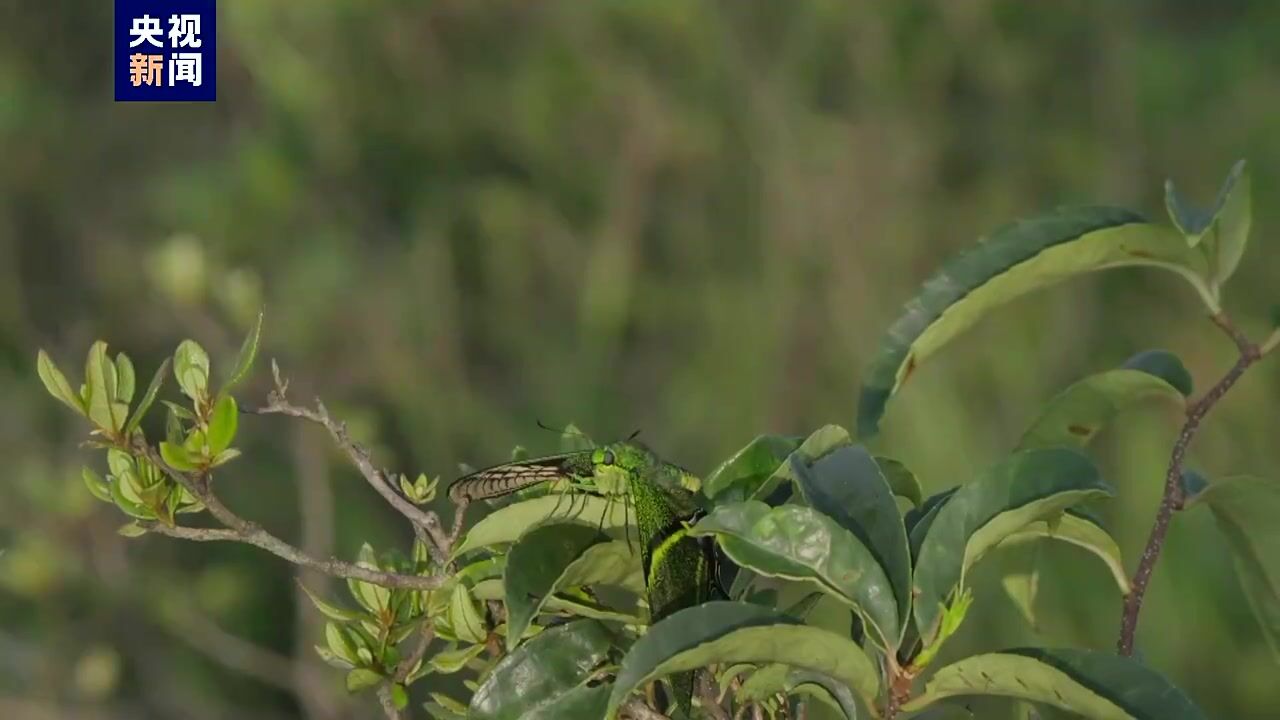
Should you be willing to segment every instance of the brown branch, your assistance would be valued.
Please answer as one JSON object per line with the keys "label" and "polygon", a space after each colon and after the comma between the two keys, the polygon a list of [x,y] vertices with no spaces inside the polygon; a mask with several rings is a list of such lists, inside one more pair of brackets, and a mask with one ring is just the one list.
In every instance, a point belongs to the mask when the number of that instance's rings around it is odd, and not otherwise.
{"label": "brown branch", "polygon": [[397,667],[394,677],[395,682],[403,683],[416,666],[423,660],[430,645],[436,636],[434,626],[429,620],[423,624],[419,637],[418,643],[408,657],[404,658]]}
{"label": "brown branch", "polygon": [[377,695],[378,698],[387,720],[402,720],[403,716],[399,710],[395,705],[393,694],[392,686],[385,683],[378,688]]}
{"label": "brown branch", "polygon": [[333,558],[323,559],[314,558],[296,547],[273,535],[259,526],[238,516],[223,504],[209,488],[206,475],[179,472],[167,464],[150,445],[140,444],[134,448],[199,500],[226,529],[214,529],[171,526],[155,521],[142,524],[150,531],[166,536],[196,541],[234,541],[254,545],[296,565],[316,570],[335,577],[360,580],[391,588],[436,589],[444,583],[444,578],[440,577],[395,574],[360,566]]}
{"label": "brown branch", "polygon": [[368,450],[351,438],[345,423],[334,420],[323,403],[317,398],[315,410],[291,404],[286,398],[284,392],[286,385],[277,381],[277,389],[268,395],[268,404],[264,407],[245,410],[260,415],[283,415],[307,420],[322,426],[328,431],[335,445],[341,449],[373,489],[416,526],[423,528],[430,537],[439,557],[443,561],[451,546],[454,534],[446,534],[436,513],[423,510],[402,496],[396,489],[389,475],[376,467]]}
{"label": "brown branch", "polygon": [[182,526],[169,526],[157,521],[142,523],[148,532],[180,539],[199,542],[238,542],[254,545],[294,564],[321,572],[334,577],[359,580],[390,588],[404,588],[424,590],[436,589],[443,584],[444,578],[432,576],[404,575],[376,570],[332,558],[322,560],[310,556],[251,523],[240,529],[224,528],[197,528]]}
{"label": "brown branch", "polygon": [[1182,479],[1185,455],[1205,416],[1225,395],[1248,369],[1263,356],[1262,348],[1250,341],[1230,320],[1224,313],[1219,313],[1211,318],[1234,342],[1239,352],[1239,357],[1230,370],[1197,401],[1188,406],[1185,421],[1173,448],[1166,475],[1162,498],[1150,534],[1131,583],[1131,589],[1124,599],[1117,650],[1121,655],[1129,656],[1133,654],[1136,631],[1145,595],[1151,577],[1162,550],[1173,514],[1182,509],[1185,500]]}

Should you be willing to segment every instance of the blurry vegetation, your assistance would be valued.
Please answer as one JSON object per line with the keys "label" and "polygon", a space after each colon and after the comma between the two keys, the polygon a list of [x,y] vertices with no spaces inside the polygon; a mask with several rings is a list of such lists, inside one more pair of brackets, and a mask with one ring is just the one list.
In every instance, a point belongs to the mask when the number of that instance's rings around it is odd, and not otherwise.
{"label": "blurry vegetation", "polygon": [[[0,450],[7,461],[0,513],[0,717],[345,717],[354,712],[310,648],[323,625],[278,562],[249,548],[148,542],[126,546],[116,513],[95,503],[80,479],[79,427],[45,397],[30,357],[35,346],[70,359],[101,335],[130,350],[144,378],[185,334],[196,334],[225,367],[261,303],[272,313],[269,353],[299,373],[298,397],[321,389],[386,464],[450,477],[457,463],[490,464],[517,443],[545,451],[557,443],[535,423],[575,420],[602,439],[636,430],[663,455],[701,472],[763,430],[793,435],[832,421],[851,425],[859,379],[887,322],[934,265],[1001,221],[1064,203],[1111,200],[1161,215],[1160,180],[1173,174],[1191,197],[1208,198],[1227,163],[1246,155],[1255,169],[1255,246],[1223,301],[1241,326],[1260,337],[1274,289],[1275,112],[1280,12],[1269,2],[772,2],[520,3],[266,0],[220,4],[220,99],[215,105],[122,105],[109,102],[110,3],[12,3],[0,8],[0,391]],[[961,337],[945,361],[920,368],[886,420],[886,439],[932,491],[954,485],[1005,452],[1056,389],[1156,344],[1177,351],[1197,379],[1217,376],[1230,353],[1175,278],[1123,269],[1037,295]],[[1274,667],[1207,513],[1188,513],[1176,522],[1138,634],[1144,655],[1216,717],[1270,718],[1280,702]],[[318,553],[353,557],[364,538],[378,547],[411,539],[311,427],[283,436],[259,431],[220,489],[228,503]],[[1118,497],[1103,510],[1111,522],[1131,563],[1145,538],[1178,418],[1155,407],[1109,430],[1093,447]],[[1071,548],[1048,547],[1044,586],[1040,643],[1110,648],[1120,605],[1102,568]],[[1223,475],[1278,466],[1271,420],[1280,374],[1272,362],[1248,374],[1202,432],[1189,464]],[[1026,643],[1037,635],[975,613],[946,650],[957,653]],[[978,602],[1003,603],[995,562],[974,579]],[[266,664],[286,669],[268,683],[241,671]],[[261,372],[242,393],[266,394]]]}

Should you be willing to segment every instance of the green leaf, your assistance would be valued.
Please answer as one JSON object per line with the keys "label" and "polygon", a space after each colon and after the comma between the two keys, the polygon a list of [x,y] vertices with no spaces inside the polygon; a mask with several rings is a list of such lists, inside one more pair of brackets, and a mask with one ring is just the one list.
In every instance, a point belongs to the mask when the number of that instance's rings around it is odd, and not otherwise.
{"label": "green leaf", "polygon": [[91,346],[86,363],[86,386],[88,390],[87,408],[89,418],[101,428],[114,433],[123,428],[124,416],[119,411],[119,405],[115,400],[117,381],[115,366],[107,355],[107,343],[98,340]]}
{"label": "green leaf", "polygon": [[348,672],[346,679],[346,688],[349,693],[358,693],[376,686],[382,683],[384,679],[382,675],[372,670],[365,668],[355,668]]}
{"label": "green leaf", "polygon": [[303,584],[299,581],[299,586],[304,592],[318,611],[324,615],[334,620],[345,622],[357,621],[364,616],[360,613],[340,608],[321,599]]}
{"label": "green leaf", "polygon": [[[785,692],[790,695],[807,695],[827,704],[843,720],[855,720],[870,714],[866,711],[859,711],[860,702],[848,686],[821,673],[792,670],[786,679]],[[811,707],[809,717],[816,715]]]}
{"label": "green leaf", "polygon": [[131,522],[120,526],[117,530],[117,534],[124,537],[131,538],[139,537],[147,533],[147,529],[135,522]]}
{"label": "green leaf", "polygon": [[563,588],[603,585],[619,587],[641,595],[644,591],[644,578],[638,548],[634,541],[616,540],[608,542],[600,542],[588,548],[582,555],[567,566],[556,587]]}
{"label": "green leaf", "polygon": [[176,379],[183,392],[193,400],[200,401],[208,396],[208,382],[210,366],[209,357],[203,348],[196,341],[187,339],[181,342],[175,352],[174,361],[174,370]]}
{"label": "green leaf", "polygon": [[[1019,442],[1019,449],[1054,447],[1083,447],[1107,424],[1124,411],[1151,398],[1164,399],[1185,407],[1184,393],[1179,390],[1179,385],[1189,389],[1189,374],[1175,355],[1161,351],[1152,351],[1135,357],[1125,367],[1092,375],[1069,386],[1050,401]],[[1163,377],[1151,370],[1167,373]]]}
{"label": "green leaf", "polygon": [[999,229],[976,247],[951,259],[926,283],[887,332],[876,358],[868,370],[859,402],[858,431],[863,439],[875,435],[888,400],[928,358],[995,308],[1029,292],[1090,271],[1130,265],[1147,265],[1173,271],[1191,283],[1212,311],[1217,311],[1217,301],[1203,280],[1209,275],[1204,257],[1190,248],[1174,230],[1145,222],[1140,215],[1124,209],[1108,207],[1065,208],[1036,218],[1016,222]]}
{"label": "green leaf", "polygon": [[329,651],[337,658],[351,666],[359,665],[359,660],[357,652],[358,648],[341,626],[333,622],[327,622],[325,628],[325,636]]}
{"label": "green leaf", "polygon": [[1043,538],[1059,540],[1079,547],[1093,554],[1105,564],[1122,595],[1127,594],[1130,588],[1118,544],[1107,531],[1091,520],[1069,511],[1053,519],[1035,521],[1008,536],[1001,542],[1000,546],[1011,546]]}
{"label": "green leaf", "polygon": [[403,710],[408,706],[409,700],[409,696],[407,690],[403,684],[397,683],[392,684],[392,700],[394,705],[397,710]]}
{"label": "green leaf", "polygon": [[910,614],[911,596],[911,557],[905,528],[887,479],[875,459],[862,446],[849,446],[837,449],[807,466],[793,459],[793,472],[803,497],[810,506],[834,520],[851,533],[869,550],[889,580],[896,601],[898,624],[889,643],[894,647]]}
{"label": "green leaf", "polygon": [[717,507],[691,530],[690,535],[716,535],[721,547],[734,562],[765,576],[808,581],[839,598],[861,614],[876,631],[878,645],[883,648],[895,648],[899,625],[897,604],[891,583],[876,558],[858,538],[831,518],[812,508],[798,505],[784,505],[773,509],[759,501],[745,502]]}
{"label": "green leaf", "polygon": [[135,374],[133,364],[126,354],[122,352],[117,355],[115,366],[117,373],[116,399],[126,404],[131,403],[135,390]]}
{"label": "green leaf", "polygon": [[37,360],[37,368],[38,374],[46,389],[54,398],[60,401],[81,415],[87,415],[86,405],[83,400],[70,385],[62,373],[44,350],[39,350]]}
{"label": "green leaf", "polygon": [[1269,645],[1280,662],[1280,520],[1280,484],[1273,480],[1249,476],[1235,476],[1213,482],[1189,500],[1186,507],[1207,506],[1232,550],[1234,565],[1245,595]]}
{"label": "green leaf", "polygon": [[561,582],[567,568],[589,548],[607,538],[590,526],[554,524],[536,527],[524,535],[509,551],[504,577],[508,629],[507,642],[508,651],[515,649],[526,629]]}
{"label": "green leaf", "polygon": [[1156,672],[1133,660],[1108,653],[1088,650],[1027,648],[968,657],[938,671],[928,682],[923,693],[902,707],[909,712],[920,710],[943,698],[979,695],[998,695],[1047,704],[1095,720],[1207,720],[1183,693]]}
{"label": "green leaf", "polygon": [[[771,475],[761,481],[740,484],[745,491],[739,499],[752,499],[763,500],[769,497],[782,483],[795,480],[792,461],[798,461],[804,464],[811,463],[838,449],[853,444],[848,431],[837,425],[825,425],[813,432],[788,456],[788,460],[781,463]],[[734,499],[726,496],[724,500]]]}
{"label": "green leaf", "polygon": [[587,684],[598,667],[605,663],[614,640],[605,626],[593,620],[580,620],[551,628],[541,633],[500,660],[473,695],[467,717],[471,720],[518,720],[559,702],[569,693]]}
{"label": "green leaf", "polygon": [[465,585],[459,584],[454,586],[452,593],[447,617],[456,637],[462,641],[472,643],[483,643],[487,638],[488,632],[470,591]]}
{"label": "green leaf", "polygon": [[1083,502],[1112,495],[1111,491],[1102,481],[1092,462],[1077,450],[1065,448],[1019,451],[983,473],[975,480],[959,489],[939,509],[921,545],[915,573],[915,597],[914,612],[918,629],[927,646],[934,638],[942,612],[954,588],[963,586],[966,571],[989,549],[1033,522],[1053,518],[1068,508]]}
{"label": "green leaf", "polygon": [[215,456],[221,453],[229,447],[236,434],[238,426],[238,409],[235,399],[229,395],[223,395],[216,403],[210,416],[206,438],[211,456]]}
{"label": "green leaf", "polygon": [[494,511],[473,526],[454,550],[453,557],[459,557],[468,552],[498,544],[513,542],[535,525],[552,522],[578,524],[608,531],[626,528],[629,513],[621,503],[590,495],[554,493],[507,505]]}
{"label": "green leaf", "polygon": [[154,402],[158,393],[161,388],[171,360],[166,358],[154,375],[148,387],[133,414],[126,425],[125,430],[126,434],[130,434],[135,431]]}
{"label": "green leaf", "polygon": [[758,485],[775,472],[782,463],[800,444],[800,439],[769,435],[760,435],[708,474],[703,483],[703,491],[709,497],[714,498],[730,487],[740,483]]}
{"label": "green leaf", "polygon": [[192,459],[186,449],[180,445],[175,445],[163,440],[159,445],[160,453],[164,462],[174,469],[183,472],[190,472],[198,470],[200,467],[196,461]]}
{"label": "green leaf", "polygon": [[632,692],[656,678],[713,664],[752,663],[783,663],[797,669],[821,673],[852,688],[868,704],[872,704],[879,690],[878,668],[858,645],[840,635],[806,625],[775,610],[742,602],[712,602],[676,612],[653,626],[632,647],[623,659],[610,698],[607,718],[613,718]]}
{"label": "green leaf", "polygon": [[611,682],[598,685],[581,685],[569,690],[554,700],[540,706],[521,716],[523,720],[599,720],[607,710],[608,701],[612,688]]}
{"label": "green leaf", "polygon": [[1225,282],[1236,270],[1246,247],[1252,219],[1251,180],[1245,161],[1240,159],[1233,167],[1224,182],[1212,206],[1204,211],[1189,205],[1176,190],[1172,181],[1166,181],[1166,207],[1175,225],[1184,235],[1189,246],[1194,247],[1203,243],[1213,268],[1212,284],[1215,288]]}
{"label": "green leaf", "polygon": [[882,456],[876,456],[875,461],[894,495],[908,500],[914,506],[918,507],[922,504],[924,497],[923,487],[913,472],[900,461]]}
{"label": "green leaf", "polygon": [[86,466],[82,468],[82,478],[87,488],[92,495],[98,499],[105,502],[113,502],[109,485],[99,474],[89,467]]}
{"label": "green leaf", "polygon": [[436,672],[442,674],[453,674],[465,668],[467,664],[485,652],[486,648],[485,644],[476,644],[452,650],[436,653],[429,659],[429,666]]}
{"label": "green leaf", "polygon": [[1154,349],[1137,353],[1129,358],[1122,366],[1123,368],[1141,371],[1160,378],[1164,380],[1175,388],[1185,397],[1189,397],[1193,391],[1193,377],[1176,354],[1166,350]]}
{"label": "green leaf", "polygon": [[591,449],[595,447],[594,443],[589,436],[572,423],[568,423],[562,432],[560,440],[560,451],[565,453]]}
{"label": "green leaf", "polygon": [[229,448],[219,453],[212,458],[209,464],[209,468],[215,468],[223,465],[237,458],[241,455],[241,451],[234,448]]}
{"label": "green leaf", "polygon": [[225,395],[242,382],[251,371],[259,346],[261,330],[265,312],[260,311],[253,323],[241,346],[231,373],[224,382],[220,392]]}

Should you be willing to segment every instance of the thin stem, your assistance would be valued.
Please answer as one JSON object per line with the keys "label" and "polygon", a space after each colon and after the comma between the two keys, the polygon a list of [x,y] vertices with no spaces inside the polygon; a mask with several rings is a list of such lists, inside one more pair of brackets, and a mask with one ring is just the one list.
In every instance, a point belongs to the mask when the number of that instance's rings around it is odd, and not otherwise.
{"label": "thin stem", "polygon": [[385,683],[378,688],[377,695],[378,698],[387,720],[402,720],[403,716],[395,704],[393,693],[392,686]]}
{"label": "thin stem", "polygon": [[390,588],[435,589],[444,584],[445,578],[391,573],[360,566],[333,558],[323,559],[314,558],[298,548],[273,535],[256,524],[242,518],[226,507],[211,490],[206,475],[179,472],[167,464],[150,445],[138,445],[135,449],[198,499],[226,529],[193,528],[169,525],[156,521],[143,524],[149,531],[172,537],[196,541],[233,541],[254,545],[294,564],[316,570],[332,576],[361,580]]}
{"label": "thin stem", "polygon": [[1131,583],[1131,589],[1124,599],[1117,650],[1121,655],[1132,656],[1137,626],[1150,579],[1163,548],[1173,514],[1182,509],[1185,501],[1182,478],[1185,455],[1205,416],[1225,395],[1248,369],[1263,356],[1264,351],[1239,331],[1224,313],[1218,313],[1211,318],[1235,343],[1240,355],[1230,370],[1197,401],[1188,407],[1185,421],[1173,448],[1166,475],[1162,498],[1150,534]]}
{"label": "thin stem", "polygon": [[291,404],[285,397],[283,385],[277,383],[277,389],[269,395],[267,406],[246,411],[261,415],[283,415],[307,420],[320,425],[328,431],[335,445],[341,449],[373,489],[387,501],[390,505],[414,524],[423,528],[431,538],[437,552],[441,556],[447,555],[452,535],[446,533],[435,513],[422,510],[397,492],[390,477],[374,465],[371,455],[366,448],[352,440],[344,423],[333,419],[324,404],[317,398],[315,410]]}

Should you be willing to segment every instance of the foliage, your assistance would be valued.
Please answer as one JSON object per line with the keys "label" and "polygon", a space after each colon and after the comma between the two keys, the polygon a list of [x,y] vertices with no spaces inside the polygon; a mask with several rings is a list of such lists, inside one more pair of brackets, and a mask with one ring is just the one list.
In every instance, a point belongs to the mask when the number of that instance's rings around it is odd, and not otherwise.
{"label": "foliage", "polygon": [[[327,622],[317,654],[345,673],[348,692],[376,690],[389,717],[407,709],[413,684],[430,676],[464,675],[469,702],[435,691],[423,708],[434,718],[612,718],[638,704],[676,716],[736,717],[750,708],[776,718],[793,717],[801,706],[847,718],[930,715],[949,697],[1003,695],[1100,719],[1203,718],[1201,711],[1160,673],[1127,656],[1147,580],[1141,568],[1131,585],[1125,578],[1117,544],[1092,516],[1091,504],[1115,495],[1083,448],[1119,412],[1150,396],[1187,404],[1191,377],[1177,357],[1165,351],[1141,352],[1121,368],[1080,380],[1052,399],[1012,452],[956,487],[925,497],[911,469],[856,442],[839,426],[825,426],[803,439],[761,435],[700,480],[629,443],[594,446],[576,427],[565,430],[566,454],[511,463],[467,477],[527,478],[491,493],[457,494],[455,531],[447,534],[435,514],[416,508],[434,500],[438,480],[380,472],[321,404],[314,411],[288,403],[286,383],[273,363],[276,388],[260,412],[307,419],[324,426],[370,482],[408,518],[417,533],[409,558],[363,546],[354,564],[313,559],[224,508],[211,483],[233,459],[242,408],[229,392],[249,375],[261,342],[262,314],[258,314],[222,387],[212,386],[210,355],[192,339],[178,344],[171,365],[185,404],[161,400],[168,412],[162,441],[151,441],[141,423],[163,388],[169,361],[164,362],[136,405],[134,365],[124,353],[110,359],[105,341],[92,344],[78,391],[43,350],[37,356],[37,371],[50,395],[90,423],[89,445],[104,452],[108,473],[83,469],[89,493],[133,519],[120,533],[133,537],[150,532],[182,538],[238,540],[347,579],[353,610],[306,591]],[[1132,262],[1172,269],[1187,280],[1241,350],[1237,367],[1194,404],[1174,452],[1161,519],[1184,506],[1208,505],[1226,534],[1251,605],[1274,645],[1277,614],[1274,484],[1248,477],[1194,483],[1183,479],[1181,457],[1208,409],[1277,341],[1254,345],[1233,329],[1218,305],[1222,285],[1239,264],[1250,224],[1249,176],[1237,165],[1211,210],[1193,210],[1168,186],[1172,231],[1119,209],[1070,209],[1011,225],[945,266],[895,324],[869,374],[858,417],[864,434],[876,430],[886,403],[922,360],[993,308],[1037,287],[1083,272]],[[1127,603],[1118,655],[1087,649],[1019,648],[973,655],[936,666],[945,645],[981,607],[975,600],[973,568],[995,550],[1048,538],[1074,543],[1104,562]],[[675,559],[662,549],[687,537],[711,542],[729,585],[720,599],[659,614],[653,602],[656,568]],[[632,535],[654,503],[677,516],[679,526],[670,536]],[[690,702],[678,691],[681,674],[706,670],[709,690]],[[499,506],[457,535],[472,495]],[[181,526],[176,516],[208,511],[224,529]],[[1157,531],[1143,563],[1160,553],[1163,535]],[[1019,598],[1028,615],[1035,597]]]}

